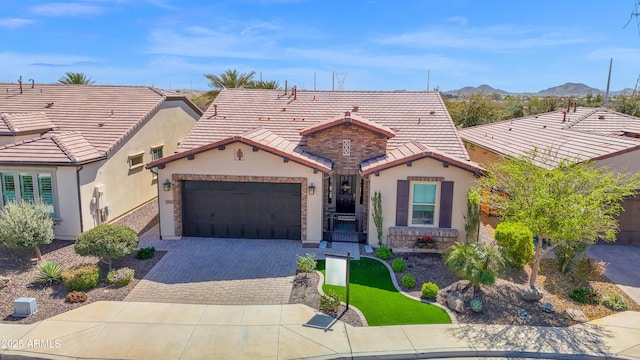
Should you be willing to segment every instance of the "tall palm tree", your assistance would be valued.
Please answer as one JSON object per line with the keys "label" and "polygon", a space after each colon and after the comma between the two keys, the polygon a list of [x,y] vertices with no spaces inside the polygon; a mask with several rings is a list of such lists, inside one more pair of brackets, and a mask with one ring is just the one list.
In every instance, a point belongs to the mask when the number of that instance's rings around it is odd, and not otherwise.
{"label": "tall palm tree", "polygon": [[64,76],[59,79],[58,82],[62,84],[79,84],[90,85],[96,82],[91,79],[92,78],[87,77],[84,73],[80,72],[77,73],[73,72],[66,72]]}
{"label": "tall palm tree", "polygon": [[241,88],[245,87],[251,83],[254,75],[255,75],[255,70],[248,73],[239,73],[236,69],[232,70],[228,69],[223,73],[218,76],[211,74],[204,74],[205,77],[210,80],[209,86],[221,90],[227,88]]}

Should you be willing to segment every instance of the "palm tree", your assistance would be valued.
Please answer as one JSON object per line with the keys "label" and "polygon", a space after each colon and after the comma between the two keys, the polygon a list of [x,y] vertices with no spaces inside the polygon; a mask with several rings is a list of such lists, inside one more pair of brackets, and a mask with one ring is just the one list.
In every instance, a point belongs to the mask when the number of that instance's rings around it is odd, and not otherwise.
{"label": "palm tree", "polygon": [[452,271],[462,278],[469,281],[469,285],[473,286],[474,296],[478,296],[480,291],[481,285],[491,286],[495,283],[497,276],[497,272],[502,269],[502,260],[498,252],[492,247],[482,245],[475,241],[468,244],[459,244],[451,246],[451,251],[448,255],[445,261]]}
{"label": "palm tree", "polygon": [[210,74],[204,74],[205,77],[210,80],[209,86],[221,90],[227,88],[243,88],[252,83],[253,76],[255,75],[255,70],[248,73],[240,73],[235,69],[233,70],[227,70],[219,76]]}
{"label": "palm tree", "polygon": [[92,78],[87,77],[84,73],[80,72],[79,73],[71,72],[66,72],[64,76],[59,79],[58,82],[62,84],[79,84],[90,85],[96,82],[91,79]]}
{"label": "palm tree", "polygon": [[260,80],[256,81],[252,81],[251,83],[247,84],[246,88],[257,89],[280,89],[280,85],[278,81],[274,80],[264,81],[266,80]]}

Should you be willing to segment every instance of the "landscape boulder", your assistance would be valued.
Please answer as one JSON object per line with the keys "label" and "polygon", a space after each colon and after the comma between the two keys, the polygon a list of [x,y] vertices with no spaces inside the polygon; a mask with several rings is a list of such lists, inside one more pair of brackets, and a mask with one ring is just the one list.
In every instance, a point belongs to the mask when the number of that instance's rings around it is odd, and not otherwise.
{"label": "landscape boulder", "polygon": [[464,313],[464,302],[456,292],[451,292],[447,294],[447,296],[446,303],[447,301],[447,306],[458,313]]}

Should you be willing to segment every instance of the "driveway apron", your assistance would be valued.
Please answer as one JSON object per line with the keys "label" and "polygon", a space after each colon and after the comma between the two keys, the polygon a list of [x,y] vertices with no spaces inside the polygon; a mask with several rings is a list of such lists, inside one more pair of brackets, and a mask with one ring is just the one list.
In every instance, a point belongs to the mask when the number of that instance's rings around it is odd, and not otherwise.
{"label": "driveway apron", "polygon": [[607,263],[605,275],[638,304],[640,304],[640,272],[639,268],[640,260],[640,246],[601,244],[597,244],[590,247],[587,254],[594,259],[603,261]]}

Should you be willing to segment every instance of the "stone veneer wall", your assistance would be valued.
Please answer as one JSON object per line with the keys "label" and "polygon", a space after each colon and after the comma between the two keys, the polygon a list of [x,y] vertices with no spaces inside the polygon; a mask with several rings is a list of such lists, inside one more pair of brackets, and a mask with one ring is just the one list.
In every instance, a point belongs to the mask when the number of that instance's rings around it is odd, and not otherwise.
{"label": "stone veneer wall", "polygon": [[[431,252],[442,253],[446,252],[449,248],[458,239],[458,231],[455,229],[433,228],[402,226],[389,227],[388,242],[389,246],[395,251],[402,252],[412,251],[419,252]],[[418,249],[415,245],[418,237],[428,237],[433,238],[434,244],[428,247]]]}
{"label": "stone veneer wall", "polygon": [[191,180],[200,181],[218,181],[241,182],[254,182],[277,183],[297,183],[301,184],[301,239],[304,243],[307,239],[307,178],[297,177],[280,177],[258,176],[211,175],[199,174],[173,174],[172,179],[174,184],[173,189],[174,226],[176,236],[182,236],[182,181],[187,181]]}

